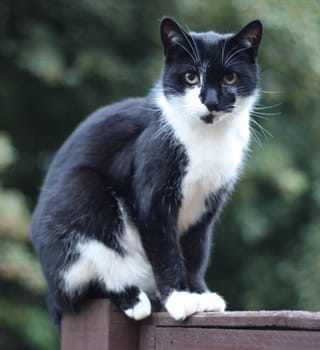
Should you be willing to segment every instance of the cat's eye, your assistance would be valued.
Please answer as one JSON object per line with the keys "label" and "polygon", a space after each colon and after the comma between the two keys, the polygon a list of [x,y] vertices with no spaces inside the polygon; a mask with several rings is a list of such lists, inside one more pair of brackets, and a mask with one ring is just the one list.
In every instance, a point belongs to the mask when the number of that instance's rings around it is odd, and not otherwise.
{"label": "cat's eye", "polygon": [[197,74],[192,72],[187,72],[186,74],[185,72],[184,78],[185,80],[188,84],[193,85],[197,84],[199,82],[199,78]]}
{"label": "cat's eye", "polygon": [[223,82],[228,85],[232,85],[233,84],[237,81],[238,77],[237,73],[233,72],[229,72],[225,74],[223,78]]}

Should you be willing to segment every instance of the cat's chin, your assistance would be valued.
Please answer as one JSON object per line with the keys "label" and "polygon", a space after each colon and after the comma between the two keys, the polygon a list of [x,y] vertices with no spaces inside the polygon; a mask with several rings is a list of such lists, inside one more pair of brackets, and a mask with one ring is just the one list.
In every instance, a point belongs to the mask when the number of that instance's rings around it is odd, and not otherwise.
{"label": "cat's chin", "polygon": [[201,121],[207,124],[214,124],[224,119],[224,115],[216,115],[212,113],[209,113],[200,117]]}

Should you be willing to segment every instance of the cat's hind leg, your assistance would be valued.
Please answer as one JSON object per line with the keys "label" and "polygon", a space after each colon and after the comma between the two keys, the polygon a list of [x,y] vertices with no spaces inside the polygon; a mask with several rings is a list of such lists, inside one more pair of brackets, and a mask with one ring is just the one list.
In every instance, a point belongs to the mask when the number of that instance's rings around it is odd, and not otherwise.
{"label": "cat's hind leg", "polygon": [[[76,251],[78,252],[78,258],[63,274],[65,288],[71,296],[76,290],[84,290],[89,281],[97,281],[99,288],[103,293],[103,296],[109,298],[124,311],[126,315],[134,319],[139,320],[145,318],[151,314],[151,303],[145,291],[152,292],[152,276],[148,265],[138,251],[133,252],[124,244],[124,252],[121,254],[113,249],[108,247],[101,242],[93,239],[77,243]],[[124,243],[129,232],[125,231],[121,242]]]}
{"label": "cat's hind leg", "polygon": [[113,295],[112,299],[131,317],[137,319],[145,317],[151,313],[150,301],[146,295],[156,288],[152,273],[152,269],[145,256],[138,233],[134,226],[129,222],[120,201],[110,187],[106,185],[104,177],[93,170],[85,168],[75,168],[58,184],[56,189],[43,201],[34,214],[32,223],[33,239],[48,284],[49,296],[48,305],[58,325],[63,312],[75,312],[84,300]]}

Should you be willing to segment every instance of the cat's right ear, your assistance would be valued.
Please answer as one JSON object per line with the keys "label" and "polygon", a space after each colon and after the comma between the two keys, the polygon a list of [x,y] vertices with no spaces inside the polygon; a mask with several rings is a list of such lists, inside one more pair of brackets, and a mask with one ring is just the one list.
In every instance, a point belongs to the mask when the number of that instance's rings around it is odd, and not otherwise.
{"label": "cat's right ear", "polygon": [[165,17],[163,18],[162,18],[160,26],[161,38],[163,44],[165,57],[169,55],[173,47],[180,44],[181,46],[186,40],[186,36],[188,35],[178,23],[169,17]]}

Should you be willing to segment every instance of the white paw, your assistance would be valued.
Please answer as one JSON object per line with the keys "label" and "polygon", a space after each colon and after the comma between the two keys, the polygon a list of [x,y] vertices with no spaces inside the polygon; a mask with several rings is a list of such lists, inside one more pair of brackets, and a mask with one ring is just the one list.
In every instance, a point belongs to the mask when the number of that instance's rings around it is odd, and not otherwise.
{"label": "white paw", "polygon": [[225,311],[226,307],[226,304],[224,300],[221,296],[216,293],[211,292],[207,292],[207,293],[198,294],[198,312],[213,311],[217,312],[221,312]]}
{"label": "white paw", "polygon": [[127,316],[136,320],[140,320],[145,318],[151,315],[151,304],[149,299],[147,295],[142,291],[141,291],[138,297],[139,300],[137,304],[135,304],[132,308],[125,310],[124,311]]}
{"label": "white paw", "polygon": [[170,294],[165,303],[165,307],[173,319],[178,320],[183,320],[189,316],[197,312],[198,310],[198,303],[199,299],[197,294],[184,291],[175,291]]}
{"label": "white paw", "polygon": [[184,291],[173,291],[170,295],[165,303],[165,307],[173,319],[178,320],[183,320],[189,316],[198,312],[205,312],[212,311],[221,312],[225,311],[226,304],[223,298],[216,293],[209,292],[200,294],[196,293],[192,293]]}

